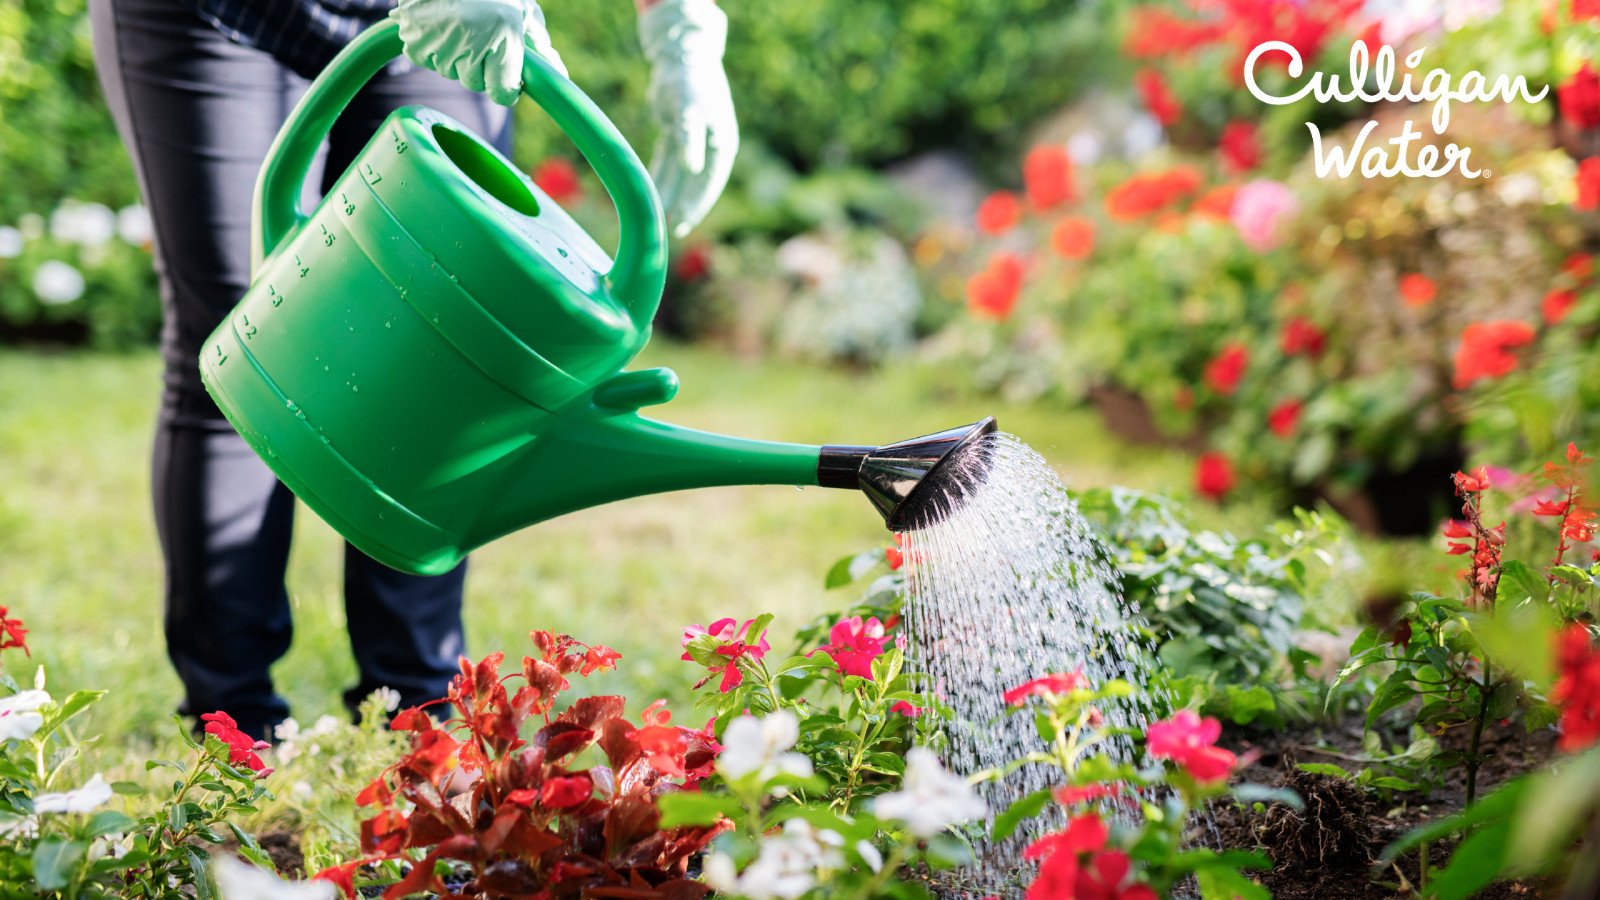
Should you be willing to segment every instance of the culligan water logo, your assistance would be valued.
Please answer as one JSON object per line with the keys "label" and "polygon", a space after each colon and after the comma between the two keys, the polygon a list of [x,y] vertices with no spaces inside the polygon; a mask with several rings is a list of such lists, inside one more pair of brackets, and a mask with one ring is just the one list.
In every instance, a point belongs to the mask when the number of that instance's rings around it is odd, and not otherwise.
{"label": "culligan water logo", "polygon": [[[1255,47],[1246,59],[1243,73],[1248,90],[1256,99],[1271,105],[1288,105],[1312,96],[1318,103],[1358,101],[1409,101],[1433,105],[1429,121],[1434,133],[1443,137],[1449,124],[1452,102],[1541,102],[1549,92],[1548,84],[1532,94],[1524,76],[1500,76],[1492,81],[1478,71],[1469,71],[1458,79],[1439,67],[1421,72],[1425,47],[1404,57],[1405,72],[1398,72],[1395,49],[1384,44],[1373,55],[1364,41],[1352,43],[1348,82],[1342,82],[1337,74],[1314,73],[1289,95],[1271,94],[1258,83],[1254,70],[1264,55],[1278,53],[1288,56],[1287,72],[1291,79],[1300,79],[1305,68],[1298,49],[1283,41],[1267,41]],[[1424,135],[1409,118],[1398,136],[1369,146],[1368,141],[1379,122],[1368,121],[1348,148],[1326,142],[1315,123],[1306,123],[1312,138],[1315,170],[1319,178],[1347,178],[1358,169],[1362,177],[1440,177],[1457,171],[1464,177],[1489,177],[1490,171],[1471,166],[1471,148],[1452,143],[1416,145]]]}

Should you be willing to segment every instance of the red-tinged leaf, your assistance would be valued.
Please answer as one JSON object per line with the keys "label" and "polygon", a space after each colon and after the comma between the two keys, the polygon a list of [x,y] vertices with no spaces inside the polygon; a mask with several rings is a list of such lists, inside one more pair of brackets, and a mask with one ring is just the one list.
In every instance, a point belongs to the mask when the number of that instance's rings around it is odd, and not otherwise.
{"label": "red-tinged leaf", "polygon": [[609,802],[616,792],[616,782],[614,772],[607,766],[594,766],[588,770],[601,799]]}
{"label": "red-tinged leaf", "polygon": [[495,896],[516,897],[534,897],[544,890],[543,882],[534,866],[522,859],[510,859],[496,862],[486,867],[479,876],[476,883],[479,890]]}
{"label": "red-tinged leaf", "polygon": [[408,819],[408,830],[404,844],[407,849],[426,847],[431,847],[453,836],[454,832],[436,817],[430,813],[414,813]]}
{"label": "red-tinged leaf", "polygon": [[613,772],[625,772],[642,754],[635,737],[636,729],[622,718],[608,720],[604,723],[599,740],[599,745],[607,757]]}
{"label": "red-tinged leaf", "polygon": [[522,818],[517,821],[504,841],[503,850],[523,859],[534,859],[560,846],[562,842],[560,837],[534,824],[530,819]]}
{"label": "red-tinged leaf", "polygon": [[667,839],[661,853],[659,864],[662,868],[680,873],[686,870],[688,859],[704,851],[718,835],[734,829],[734,823],[725,819],[711,825],[679,828],[673,829],[666,835]]}
{"label": "red-tinged leaf", "polygon": [[544,711],[552,705],[556,696],[569,685],[557,667],[542,659],[525,658],[523,671],[527,684],[540,691],[540,702],[535,711]]}
{"label": "red-tinged leaf", "polygon": [[[623,794],[614,802],[606,819],[604,827],[606,858],[616,864],[625,859],[630,860],[622,865],[637,865],[633,851],[637,845],[659,835],[660,813],[653,799],[646,796]],[[655,858],[664,843],[663,839],[649,858]]]}
{"label": "red-tinged leaf", "polygon": [[479,831],[477,836],[483,852],[491,856],[499,851],[518,821],[527,817],[527,811],[514,805],[506,805],[496,812],[488,827]]}
{"label": "red-tinged leaf", "polygon": [[370,806],[374,805],[387,806],[392,803],[393,795],[390,789],[385,776],[380,776],[371,782],[356,795],[355,802],[356,806]]}
{"label": "red-tinged leaf", "polygon": [[618,696],[591,696],[577,700],[557,718],[557,722],[569,722],[590,729],[597,729],[601,723],[622,716],[625,706],[625,698]]}
{"label": "red-tinged leaf", "polygon": [[435,850],[413,866],[403,878],[385,890],[382,896],[384,900],[399,900],[413,894],[427,892],[444,893],[445,887],[435,873],[434,865],[439,851]]}
{"label": "red-tinged leaf", "polygon": [[393,810],[384,809],[374,816],[362,821],[360,828],[360,846],[364,854],[372,855],[391,856],[400,850],[404,844],[408,830],[407,816]]}
{"label": "red-tinged leaf", "polygon": [[547,763],[555,763],[568,756],[585,749],[594,741],[594,732],[588,728],[572,723],[557,721],[543,727],[534,736],[532,742],[533,746],[543,748]]}
{"label": "red-tinged leaf", "polygon": [[391,722],[391,729],[398,731],[424,732],[434,730],[434,720],[418,707],[411,707],[399,712]]}

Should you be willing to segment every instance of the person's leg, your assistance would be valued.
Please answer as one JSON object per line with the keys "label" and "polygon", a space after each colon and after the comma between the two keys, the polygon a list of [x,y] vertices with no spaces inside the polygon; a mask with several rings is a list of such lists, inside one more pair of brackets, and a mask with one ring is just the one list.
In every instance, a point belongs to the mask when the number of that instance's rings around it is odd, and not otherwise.
{"label": "person's leg", "polygon": [[197,360],[203,341],[234,305],[248,285],[251,198],[258,167],[302,82],[262,52],[232,44],[191,12],[169,0],[91,0],[91,17],[99,77],[153,219],[155,253],[164,317],[161,345],[164,377],[152,472],[155,517],[166,568],[165,625],[168,653],[185,688],[184,710],[191,714],[225,710],[249,733],[263,737],[288,713],[271,682],[268,669],[290,646],[291,622],[284,583],[294,499],[224,419],[200,383]]}
{"label": "person's leg", "polygon": [[[466,563],[445,575],[430,577],[408,575],[386,567],[347,544],[345,562],[345,599],[349,634],[359,673],[358,683],[344,694],[351,711],[371,692],[383,686],[398,691],[403,708],[444,696],[465,647],[461,615]],[[402,61],[386,70],[361,92],[330,134],[325,191],[372,136],[392,109],[411,104],[423,104],[450,115],[509,153],[510,111],[429,71],[410,67]]]}

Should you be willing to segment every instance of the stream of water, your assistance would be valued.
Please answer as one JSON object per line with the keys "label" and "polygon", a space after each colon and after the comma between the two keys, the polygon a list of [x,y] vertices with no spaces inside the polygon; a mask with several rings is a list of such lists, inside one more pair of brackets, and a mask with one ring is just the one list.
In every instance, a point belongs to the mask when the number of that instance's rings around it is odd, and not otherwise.
{"label": "stream of water", "polygon": [[[1043,458],[1015,436],[998,432],[946,463],[964,467],[941,502],[951,511],[934,524],[908,533],[904,548],[908,562],[904,602],[909,665],[930,677],[929,687],[952,708],[958,720],[950,729],[946,760],[953,770],[967,774],[997,767],[1043,746],[1028,715],[1005,716],[1002,693],[1034,677],[1081,668],[1094,685],[1119,677],[1138,687],[1150,683],[1150,658],[1135,629],[1137,615],[1120,597],[1114,568],[1065,487]],[[1018,896],[1029,875],[1019,869],[1022,847],[1061,822],[1045,816],[1000,845],[980,845],[978,864],[955,873],[941,890],[949,896]],[[1061,782],[1058,772],[1031,766],[982,789],[992,815],[1026,793]],[[1101,708],[1110,724],[1141,728],[1149,718],[1142,689],[1134,697]],[[1134,749],[1125,737],[1108,747],[1112,754],[1126,760]]]}

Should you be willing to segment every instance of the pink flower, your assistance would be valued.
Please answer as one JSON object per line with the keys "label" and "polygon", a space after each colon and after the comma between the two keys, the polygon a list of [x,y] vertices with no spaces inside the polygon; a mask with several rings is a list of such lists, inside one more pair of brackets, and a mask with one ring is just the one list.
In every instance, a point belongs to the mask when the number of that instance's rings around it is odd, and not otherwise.
{"label": "pink flower", "polygon": [[1080,668],[1068,673],[1050,674],[1024,683],[1005,692],[1002,697],[1003,702],[1011,706],[1021,706],[1029,696],[1055,696],[1086,688],[1088,683]]}
{"label": "pink flower", "polygon": [[883,624],[874,616],[864,622],[860,616],[853,616],[836,622],[830,630],[830,642],[820,648],[820,652],[826,652],[833,658],[844,674],[872,679],[871,665],[873,660],[882,655],[886,641]]}
{"label": "pink flower", "polygon": [[925,712],[924,708],[914,706],[907,701],[901,700],[891,706],[891,711],[899,713],[909,718],[917,718]]}
{"label": "pink flower", "polygon": [[[727,693],[742,683],[743,675],[738,665],[740,658],[761,659],[770,648],[764,633],[752,643],[748,642],[751,636],[747,633],[754,621],[749,619],[741,625],[737,625],[737,620],[730,617],[718,620],[705,627],[690,625],[685,628],[681,643],[686,648],[699,637],[709,635],[719,643],[713,652],[727,659],[727,662],[709,666],[710,675],[721,675],[720,692]],[[693,655],[686,649],[680,659],[693,662]]]}
{"label": "pink flower", "polygon": [[1203,784],[1219,782],[1226,779],[1237,763],[1237,756],[1230,751],[1214,746],[1221,733],[1219,720],[1209,717],[1202,719],[1192,710],[1181,710],[1170,719],[1152,724],[1147,731],[1147,749],[1151,757],[1174,760],[1198,782]]}
{"label": "pink flower", "polygon": [[1247,246],[1258,252],[1266,252],[1276,247],[1280,240],[1279,233],[1281,226],[1299,210],[1299,203],[1289,188],[1282,183],[1266,179],[1256,179],[1242,186],[1236,194],[1231,212],[1233,222]]}

